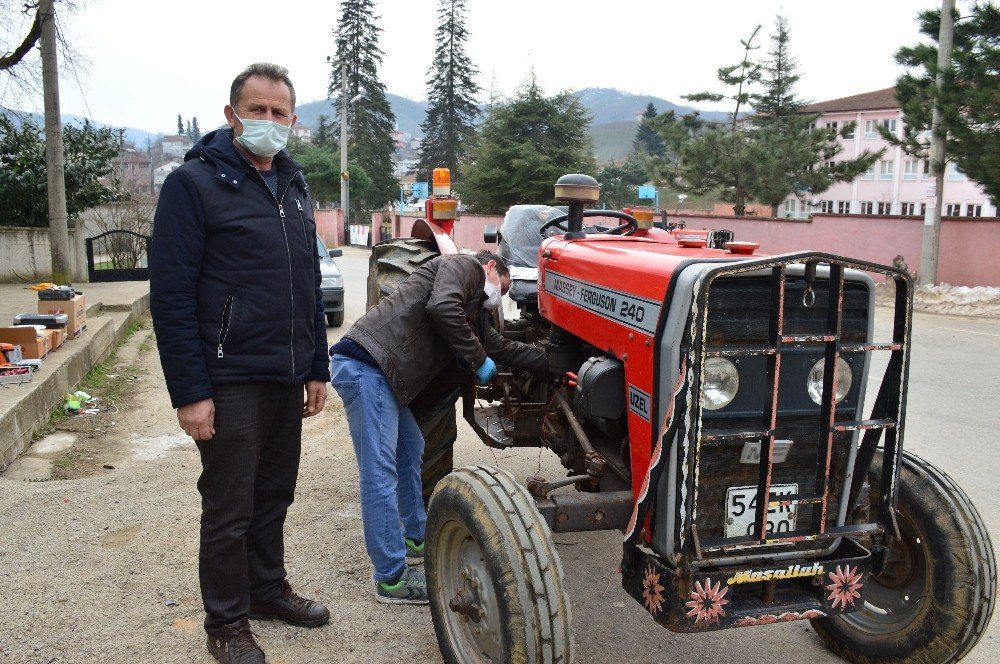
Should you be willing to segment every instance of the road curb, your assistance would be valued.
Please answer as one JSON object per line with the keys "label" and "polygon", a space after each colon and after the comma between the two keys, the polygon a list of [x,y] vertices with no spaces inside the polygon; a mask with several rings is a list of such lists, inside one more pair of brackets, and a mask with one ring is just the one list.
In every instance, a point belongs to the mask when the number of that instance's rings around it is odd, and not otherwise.
{"label": "road curb", "polygon": [[[88,308],[88,330],[80,342],[69,342],[56,354],[66,354],[52,373],[31,383],[31,388],[15,402],[13,406],[0,416],[0,472],[4,469],[30,446],[33,433],[49,420],[52,410],[63,401],[66,393],[72,392],[91,369],[109,356],[120,343],[130,325],[150,309],[148,292],[129,304],[106,306],[98,302]],[[101,313],[126,314],[103,317]]]}

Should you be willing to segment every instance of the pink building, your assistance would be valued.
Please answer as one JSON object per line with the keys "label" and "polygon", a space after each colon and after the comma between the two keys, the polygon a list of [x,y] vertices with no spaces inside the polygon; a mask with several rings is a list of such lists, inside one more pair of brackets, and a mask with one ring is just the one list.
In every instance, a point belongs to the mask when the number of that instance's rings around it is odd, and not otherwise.
{"label": "pink building", "polygon": [[[881,90],[812,104],[804,107],[803,112],[820,114],[816,125],[841,129],[849,122],[857,123],[853,135],[841,140],[844,146],[841,157],[854,158],[866,150],[876,151],[885,147],[884,154],[869,171],[852,182],[836,184],[826,191],[811,194],[811,200],[798,200],[791,195],[779,210],[780,217],[805,217],[814,212],[846,214],[899,215],[924,215],[925,206],[934,202],[935,193],[928,160],[917,159],[903,153],[901,148],[890,146],[879,134],[878,127],[883,126],[898,137],[902,136],[903,119],[893,87]],[[997,217],[997,201],[991,200],[980,186],[966,177],[949,161],[945,175],[943,216],[960,217]]]}

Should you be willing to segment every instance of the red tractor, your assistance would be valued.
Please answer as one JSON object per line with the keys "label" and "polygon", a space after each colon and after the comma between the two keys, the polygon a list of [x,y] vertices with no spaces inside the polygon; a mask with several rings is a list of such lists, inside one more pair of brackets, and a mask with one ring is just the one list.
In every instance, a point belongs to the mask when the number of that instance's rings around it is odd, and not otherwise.
{"label": "red tractor", "polygon": [[[555,377],[550,382],[507,368],[486,388],[442,377],[411,406],[426,436],[423,476],[428,505],[426,568],[435,630],[446,662],[572,662],[573,647],[570,605],[552,532],[623,530],[622,585],[660,625],[680,633],[807,619],[832,651],[853,662],[957,662],[975,646],[991,618],[996,588],[995,556],[983,521],[964,492],[945,473],[903,449],[912,305],[912,278],[900,269],[812,251],[756,258],[747,242],[717,248],[715,233],[653,229],[650,215],[583,209],[598,200],[599,185],[587,175],[567,175],[556,183],[556,198],[569,207],[514,206],[500,229],[499,253],[510,261],[519,319],[493,321],[504,336],[544,347]],[[435,217],[432,198],[427,221],[418,221],[412,238],[391,240],[374,247],[370,265],[369,306],[425,260],[457,250],[449,235],[457,207],[442,198],[445,220]],[[466,421],[490,448],[545,447],[558,456],[567,476],[551,480],[529,476],[522,485],[506,471],[486,466],[451,469],[459,396]],[[877,284],[890,293],[888,325],[875,326]]]}

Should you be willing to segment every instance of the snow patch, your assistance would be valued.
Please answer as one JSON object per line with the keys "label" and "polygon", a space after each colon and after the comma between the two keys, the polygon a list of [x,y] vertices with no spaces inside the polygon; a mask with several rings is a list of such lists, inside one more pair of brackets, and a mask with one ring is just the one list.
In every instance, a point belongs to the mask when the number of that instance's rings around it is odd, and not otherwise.
{"label": "snow patch", "polygon": [[1000,287],[971,287],[942,284],[937,286],[921,286],[916,289],[914,295],[914,309],[942,314],[982,317],[1000,319]]}

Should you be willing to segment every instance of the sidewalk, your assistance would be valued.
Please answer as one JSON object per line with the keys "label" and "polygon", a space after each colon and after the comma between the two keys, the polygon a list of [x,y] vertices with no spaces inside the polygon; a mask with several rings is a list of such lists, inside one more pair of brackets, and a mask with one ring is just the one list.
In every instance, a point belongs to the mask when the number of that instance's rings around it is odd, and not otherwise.
{"label": "sidewalk", "polygon": [[[48,420],[52,409],[63,401],[64,395],[76,387],[89,370],[106,358],[120,341],[129,325],[149,309],[149,281],[81,284],[80,289],[87,297],[87,329],[79,339],[67,341],[43,361],[42,368],[29,383],[0,386],[0,470],[4,469],[30,445],[33,432]],[[10,325],[15,314],[37,312],[37,293],[19,284],[0,284],[0,326]]]}

